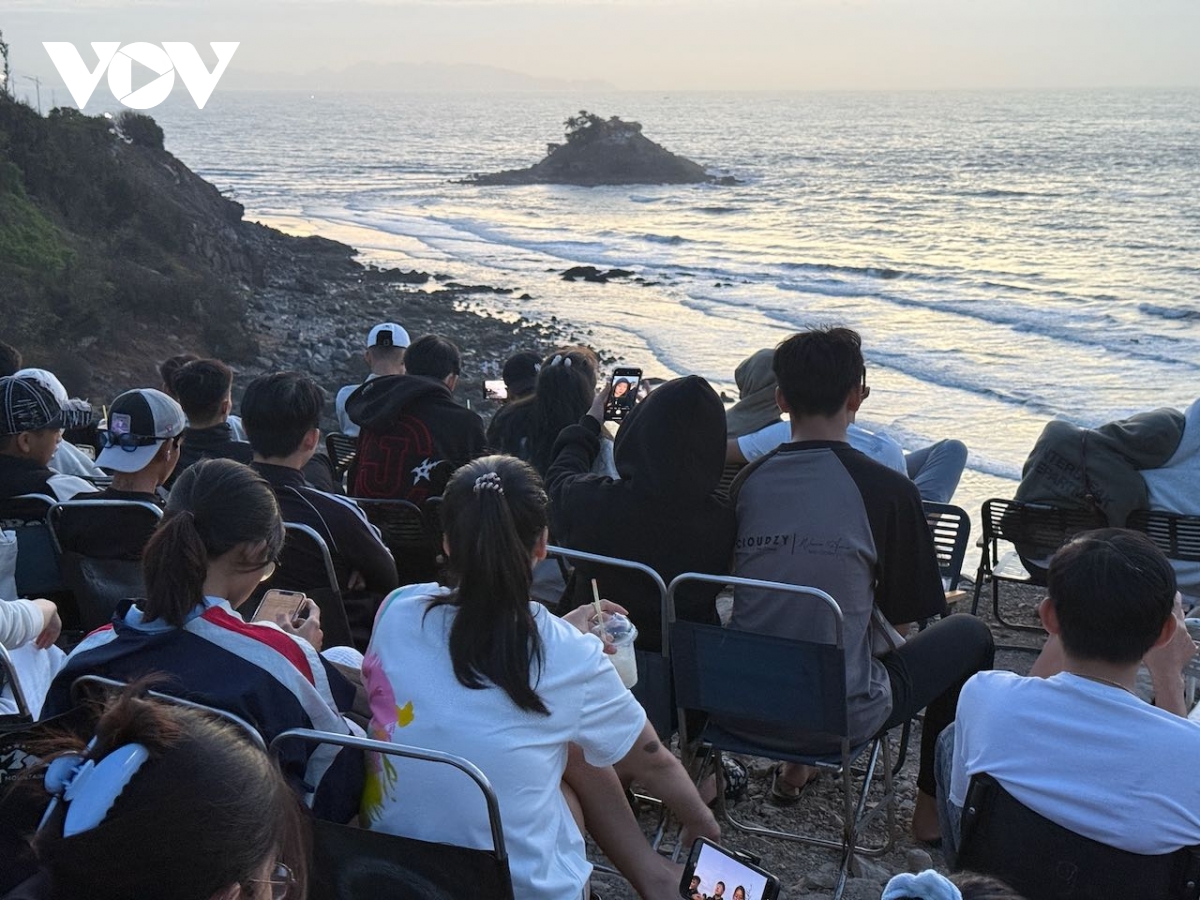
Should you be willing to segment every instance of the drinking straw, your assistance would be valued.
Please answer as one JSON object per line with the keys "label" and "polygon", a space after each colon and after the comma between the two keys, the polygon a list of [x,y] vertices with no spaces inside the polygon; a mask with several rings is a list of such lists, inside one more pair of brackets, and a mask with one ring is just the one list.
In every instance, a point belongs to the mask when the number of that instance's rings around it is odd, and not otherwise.
{"label": "drinking straw", "polygon": [[598,623],[601,627],[601,632],[602,640],[607,642],[609,638],[607,631],[603,626],[603,612],[598,587],[597,581],[594,577],[591,581],[594,599],[594,606]]}

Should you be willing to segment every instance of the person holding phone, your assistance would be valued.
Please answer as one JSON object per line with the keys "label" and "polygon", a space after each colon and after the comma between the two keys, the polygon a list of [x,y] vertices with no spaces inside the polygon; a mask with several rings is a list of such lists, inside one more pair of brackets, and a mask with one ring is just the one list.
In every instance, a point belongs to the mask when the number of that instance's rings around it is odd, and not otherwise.
{"label": "person holding phone", "polygon": [[[79,676],[93,674],[128,682],[154,673],[166,677],[158,689],[236,714],[257,728],[267,742],[285,729],[306,728],[349,734],[358,729],[341,715],[353,705],[355,690],[342,674],[319,654],[322,640],[318,607],[310,600],[305,601],[300,624],[282,618],[275,623],[246,623],[235,611],[273,571],[285,537],[280,512],[270,485],[246,466],[228,459],[202,460],[187,470],[172,489],[161,524],[143,551],[146,598],[123,601],[110,625],[94,632],[77,646],[52,684],[43,711],[44,719],[72,708],[71,686]],[[311,749],[292,742],[280,757],[284,770],[320,814],[345,821],[353,814],[353,796],[362,774],[361,757]]]}
{"label": "person holding phone", "polygon": [[[555,458],[546,476],[552,504],[552,530],[558,542],[573,549],[640,562],[653,568],[667,581],[684,572],[728,574],[736,530],[736,516],[728,499],[717,493],[724,467],[725,417],[721,399],[703,378],[691,376],[666,382],[633,408],[621,426],[614,444],[614,459],[620,480],[591,474],[593,463],[601,445],[601,427],[608,400],[607,391],[597,396],[587,416],[562,431],[555,446]],[[592,577],[597,579],[605,595],[626,605],[638,630],[637,648],[656,652],[661,647],[661,613],[659,592],[647,579],[636,573],[581,563],[576,568],[574,601],[587,602]],[[716,586],[690,585],[681,590],[676,602],[680,616],[717,625]]]}
{"label": "person holding phone", "polygon": [[[644,838],[625,799],[617,773],[628,774],[657,794],[691,834],[716,837],[720,830],[675,756],[659,741],[637,701],[624,686],[598,640],[588,633],[591,605],[562,620],[529,598],[533,565],[547,555],[547,499],[539,476],[528,464],[510,457],[492,456],[471,462],[456,472],[445,489],[442,512],[452,589],[433,584],[413,585],[392,593],[381,608],[362,670],[372,706],[371,737],[452,752],[472,760],[487,776],[499,797],[515,895],[526,900],[555,900],[582,895],[590,873],[581,832],[585,827],[642,897],[660,899],[677,893],[681,871],[656,854]],[[413,762],[371,759],[361,818],[369,828],[424,840],[491,846],[488,823],[477,793],[455,773]]]}

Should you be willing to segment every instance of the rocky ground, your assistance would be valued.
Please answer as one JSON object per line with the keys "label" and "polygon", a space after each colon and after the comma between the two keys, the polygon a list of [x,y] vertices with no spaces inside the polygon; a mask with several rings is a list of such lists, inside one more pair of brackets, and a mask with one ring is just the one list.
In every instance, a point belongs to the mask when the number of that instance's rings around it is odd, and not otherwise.
{"label": "rocky ground", "polygon": [[[732,806],[731,812],[739,819],[774,829],[839,836],[842,804],[840,781],[826,774],[807,788],[803,799],[795,806],[779,807],[768,798],[772,761],[739,756],[751,774],[748,795]],[[905,763],[894,781],[898,797],[896,846],[878,858],[859,858],[843,896],[849,900],[877,900],[891,875],[934,867],[946,873],[945,861],[938,848],[914,841],[908,831],[916,788],[920,734],[918,722],[913,731]],[[782,898],[802,896],[816,900],[831,899],[838,874],[839,855],[836,851],[742,834],[723,824],[723,844],[760,856],[762,867],[780,878]],[[1033,625],[1037,623],[1036,606],[1044,595],[1044,589],[1005,584],[1001,588],[1001,612],[1007,620]],[[990,612],[990,597],[985,589],[979,612],[992,627],[998,645],[1038,648],[1042,643],[1040,635],[1007,629],[995,622]],[[625,881],[602,874],[594,879],[605,900],[634,900],[636,896]],[[1035,652],[1000,649],[997,654],[996,667],[1025,673],[1035,658]],[[655,821],[651,810],[643,810],[640,817],[648,830]],[[970,594],[959,612],[970,613]],[[877,826],[868,833],[875,838],[883,834]],[[969,592],[974,588],[969,582],[964,585]]]}

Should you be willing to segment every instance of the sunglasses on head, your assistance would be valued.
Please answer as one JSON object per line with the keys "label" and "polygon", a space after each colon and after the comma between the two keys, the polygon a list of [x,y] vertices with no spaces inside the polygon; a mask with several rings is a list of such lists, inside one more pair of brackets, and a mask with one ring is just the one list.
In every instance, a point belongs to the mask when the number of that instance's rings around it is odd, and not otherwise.
{"label": "sunglasses on head", "polygon": [[119,447],[128,452],[133,452],[140,447],[151,446],[157,443],[172,438],[166,437],[143,436],[126,433],[116,433],[109,430],[98,430],[97,435],[104,447]]}

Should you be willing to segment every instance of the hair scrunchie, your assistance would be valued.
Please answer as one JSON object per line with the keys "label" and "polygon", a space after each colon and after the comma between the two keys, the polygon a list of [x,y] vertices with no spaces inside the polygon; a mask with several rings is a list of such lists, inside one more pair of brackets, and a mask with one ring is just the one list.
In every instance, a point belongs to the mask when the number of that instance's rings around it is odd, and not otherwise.
{"label": "hair scrunchie", "polygon": [[502,496],[504,492],[501,478],[499,474],[493,471],[484,474],[480,476],[475,480],[473,489],[474,493],[478,494],[485,490],[498,492]]}
{"label": "hair scrunchie", "polygon": [[961,891],[948,879],[931,868],[916,875],[905,873],[894,876],[885,887],[880,900],[906,900],[906,898],[917,898],[917,900],[962,900]]}

